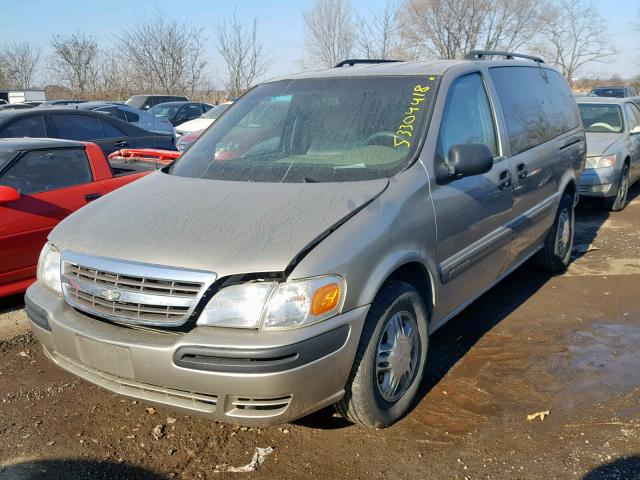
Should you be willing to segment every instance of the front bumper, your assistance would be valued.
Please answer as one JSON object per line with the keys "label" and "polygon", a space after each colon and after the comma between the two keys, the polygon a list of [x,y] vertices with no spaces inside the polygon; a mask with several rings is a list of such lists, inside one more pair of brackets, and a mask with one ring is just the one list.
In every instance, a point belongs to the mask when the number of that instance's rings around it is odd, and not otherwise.
{"label": "front bumper", "polygon": [[580,177],[579,186],[579,196],[604,198],[617,195],[620,177],[620,171],[614,167],[597,169],[585,169]]}
{"label": "front bumper", "polygon": [[25,301],[33,332],[41,343],[47,356],[61,367],[80,377],[114,392],[193,413],[200,413],[217,420],[248,425],[270,425],[294,420],[335,402],[344,395],[344,388],[350,372],[368,307],[360,307],[315,325],[290,331],[264,332],[227,328],[197,327],[187,333],[167,333],[146,329],[131,328],[95,319],[79,313],[58,296],[36,283],[28,289]]}

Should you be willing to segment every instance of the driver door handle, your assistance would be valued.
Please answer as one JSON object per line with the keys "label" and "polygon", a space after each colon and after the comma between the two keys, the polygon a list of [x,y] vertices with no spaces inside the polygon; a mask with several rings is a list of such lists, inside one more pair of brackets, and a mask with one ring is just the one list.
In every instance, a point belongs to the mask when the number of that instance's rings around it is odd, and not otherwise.
{"label": "driver door handle", "polygon": [[522,163],[517,166],[517,170],[518,178],[522,180],[526,179],[528,172],[526,165]]}
{"label": "driver door handle", "polygon": [[511,174],[509,170],[505,170],[501,172],[500,171],[499,177],[498,188],[502,191],[507,189],[511,187],[512,179],[512,178]]}

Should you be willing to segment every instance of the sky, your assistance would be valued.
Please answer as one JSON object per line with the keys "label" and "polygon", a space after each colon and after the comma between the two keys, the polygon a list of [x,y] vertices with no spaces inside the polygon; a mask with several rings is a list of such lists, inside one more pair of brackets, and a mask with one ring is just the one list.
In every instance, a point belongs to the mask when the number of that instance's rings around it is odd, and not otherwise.
{"label": "sky", "polygon": [[[0,40],[33,42],[42,46],[46,57],[46,49],[52,34],[69,34],[77,31],[94,36],[102,44],[113,46],[117,41],[117,35],[124,29],[142,20],[151,13],[158,12],[203,27],[212,64],[209,75],[213,77],[213,82],[219,84],[222,77],[215,69],[222,64],[215,51],[215,30],[220,21],[231,16],[236,8],[238,17],[250,21],[256,16],[258,20],[258,33],[274,62],[266,77],[280,75],[299,70],[300,61],[304,58],[304,34],[302,12],[313,4],[313,0],[177,0],[83,0],[35,0],[13,1],[3,0],[2,27],[0,31]],[[640,73],[640,34],[632,31],[629,24],[632,18],[640,12],[640,0],[594,0],[594,6],[600,12],[609,28],[610,38],[619,53],[613,62],[605,64],[591,64],[582,71],[582,75],[599,74],[605,76],[617,74],[624,78],[630,78]],[[388,0],[350,0],[356,13],[366,16],[383,8]]]}

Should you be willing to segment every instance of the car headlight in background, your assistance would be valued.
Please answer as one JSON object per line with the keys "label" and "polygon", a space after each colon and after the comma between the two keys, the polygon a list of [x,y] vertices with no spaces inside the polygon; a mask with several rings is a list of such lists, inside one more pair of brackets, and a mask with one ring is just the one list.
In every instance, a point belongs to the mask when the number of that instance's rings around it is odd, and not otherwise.
{"label": "car headlight in background", "polygon": [[587,157],[586,161],[585,168],[589,168],[593,169],[598,168],[604,168],[611,167],[615,166],[616,162],[616,155],[605,155],[601,156]]}
{"label": "car headlight in background", "polygon": [[275,330],[297,328],[313,324],[339,314],[342,309],[346,292],[346,283],[342,277],[330,275],[280,283],[274,282],[255,282],[230,286],[222,289],[210,300],[197,321],[198,325]]}
{"label": "car headlight in background", "polygon": [[60,268],[61,270],[61,259],[59,250],[49,242],[47,242],[40,253],[37,269],[37,280],[50,289],[58,293],[62,293]]}

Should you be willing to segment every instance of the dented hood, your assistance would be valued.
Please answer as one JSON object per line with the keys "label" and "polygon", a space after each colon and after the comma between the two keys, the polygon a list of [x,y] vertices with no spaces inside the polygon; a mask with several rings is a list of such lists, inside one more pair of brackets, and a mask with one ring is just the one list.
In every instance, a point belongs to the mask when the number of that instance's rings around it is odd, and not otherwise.
{"label": "dented hood", "polygon": [[220,276],[243,273],[284,271],[296,255],[384,191],[388,183],[387,179],[346,183],[256,183],[221,181],[180,177],[156,172],[126,186],[86,206],[68,217],[56,227],[49,237],[53,244],[62,250],[67,249],[86,254],[172,266],[213,271]]}

